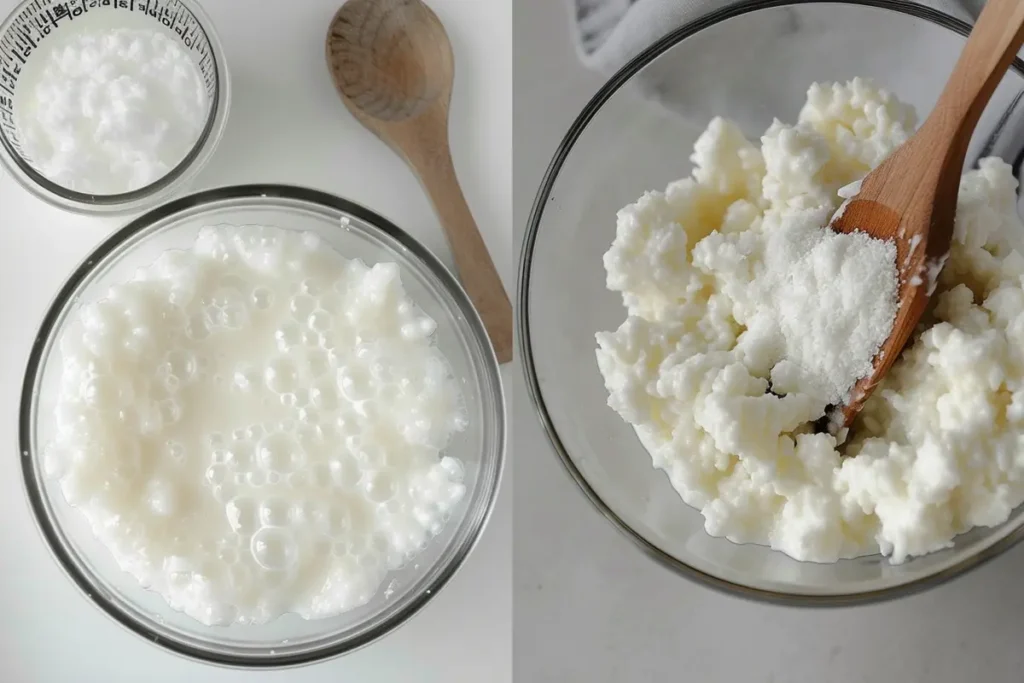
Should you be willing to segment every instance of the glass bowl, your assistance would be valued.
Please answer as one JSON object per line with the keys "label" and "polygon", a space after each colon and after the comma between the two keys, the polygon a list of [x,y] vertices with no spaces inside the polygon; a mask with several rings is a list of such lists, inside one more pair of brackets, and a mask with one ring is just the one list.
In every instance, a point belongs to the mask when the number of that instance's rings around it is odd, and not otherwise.
{"label": "glass bowl", "polygon": [[[120,0],[82,0],[78,2],[58,2],[54,0],[23,0],[0,25],[0,163],[25,189],[54,206],[79,213],[94,214],[111,214],[135,212],[150,208],[180,192],[208,162],[221,138],[227,121],[230,101],[230,83],[224,52],[211,20],[196,0],[164,0],[160,2],[127,2]],[[24,153],[15,119],[19,98],[18,81],[36,67],[40,46],[49,41],[60,41],[74,30],[83,27],[89,30],[118,28],[157,29],[175,40],[192,58],[206,86],[208,107],[206,123],[192,148],[177,165],[162,177],[148,185],[125,193],[100,195],[88,194],[65,188],[38,173]]]}
{"label": "glass bowl", "polygon": [[[19,427],[22,471],[30,507],[46,542],[61,567],[93,603],[128,629],[170,650],[197,659],[230,666],[275,667],[306,663],[349,652],[391,631],[423,607],[455,573],[477,541],[493,509],[503,464],[505,444],[504,402],[496,359],[482,324],[464,290],[436,257],[393,224],[363,207],[322,192],[278,185],[250,185],[211,190],[174,200],[138,218],[105,240],[74,272],[60,290],[45,317],[32,348],[23,385]],[[263,625],[208,627],[170,608],[160,595],[142,588],[134,577],[119,568],[110,554],[94,537],[85,518],[65,501],[57,481],[44,477],[40,454],[53,430],[53,409],[61,368],[58,342],[72,310],[103,295],[111,284],[129,279],[138,267],[151,263],[165,250],[191,246],[203,225],[260,224],[314,232],[348,258],[360,258],[368,264],[384,261],[398,262],[407,294],[437,322],[436,342],[462,386],[470,426],[455,436],[445,453],[464,463],[466,494],[441,533],[412,562],[388,575],[384,585],[367,605],[332,618],[307,621],[291,613]],[[350,222],[345,230],[339,223],[344,217]]]}
{"label": "glass bowl", "polygon": [[[952,547],[894,566],[878,554],[829,564],[803,563],[759,545],[740,545],[705,534],[701,513],[683,503],[663,472],[655,469],[633,430],[606,405],[608,395],[594,357],[595,331],[616,329],[626,316],[619,293],[606,290],[602,256],[615,237],[615,213],[650,189],[661,189],[692,170],[688,157],[696,138],[716,113],[734,119],[754,141],[776,118],[794,122],[811,82],[870,77],[916,107],[921,119],[931,110],[970,30],[966,24],[909,2],[768,2],[741,3],[715,12],[666,36],[622,68],[596,95],[569,129],[544,177],[531,214],[521,256],[518,298],[518,336],[529,393],[543,426],[563,465],[596,508],[652,558],[679,574],[734,594],[788,604],[839,605],[891,598],[940,583],[1000,554],[1023,537],[1024,510],[1018,508],[1002,526],[975,529],[956,538]],[[968,159],[993,152],[1019,165],[1021,118],[1018,96],[1024,86],[1024,65],[1018,60],[1002,81],[981,122]]]}

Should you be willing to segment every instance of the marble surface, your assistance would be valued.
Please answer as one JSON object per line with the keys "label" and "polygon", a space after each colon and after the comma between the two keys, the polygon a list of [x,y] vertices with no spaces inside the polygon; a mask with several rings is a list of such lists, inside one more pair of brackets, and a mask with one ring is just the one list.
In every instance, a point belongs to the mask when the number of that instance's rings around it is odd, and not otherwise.
{"label": "marble surface", "polygon": [[[108,620],[74,588],[53,562],[32,522],[23,493],[15,447],[15,424],[22,375],[32,337],[47,305],[63,279],[97,242],[128,218],[105,219],[70,216],[41,203],[0,170],[0,443],[5,447],[0,463],[0,652],[0,681],[7,683],[182,683],[304,683],[351,681],[362,683],[509,683],[511,679],[511,477],[507,477],[496,511],[480,542],[455,578],[417,615],[398,631],[354,654],[325,663],[287,671],[251,673],[201,665],[164,652]],[[327,24],[342,0],[201,0],[220,33],[233,79],[232,108],[226,133],[209,166],[200,174],[194,189],[249,182],[283,182],[309,186],[343,195],[385,215],[451,263],[441,229],[419,185],[397,157],[353,119],[341,104],[328,78],[322,50]],[[512,0],[429,0],[450,33],[457,65],[452,111],[452,152],[467,196],[508,290],[514,288],[511,213]],[[0,0],[0,20],[18,4],[13,0]],[[513,375],[507,366],[503,373],[507,385]]]}
{"label": "marble surface", "polygon": [[[918,683],[962,683],[970,679],[996,683],[1019,683],[1024,677],[1024,590],[1019,577],[1024,573],[1024,545],[966,576],[923,594],[876,606],[825,610],[783,608],[742,601],[690,583],[648,560],[593,509],[563,470],[540,430],[520,374],[514,380],[514,667],[516,680],[531,682],[640,683],[671,680],[728,683],[751,681],[770,683]],[[559,140],[581,108],[601,84],[600,78],[580,67],[569,39],[569,4],[552,0],[515,0],[515,107],[514,214],[518,246],[537,186]]]}

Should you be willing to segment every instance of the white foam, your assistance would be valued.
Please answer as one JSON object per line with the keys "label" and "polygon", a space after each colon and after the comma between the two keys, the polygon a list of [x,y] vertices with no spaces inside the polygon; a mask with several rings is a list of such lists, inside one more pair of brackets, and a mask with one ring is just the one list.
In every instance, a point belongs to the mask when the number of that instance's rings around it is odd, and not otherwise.
{"label": "white foam", "polygon": [[[430,341],[435,324],[404,294],[396,265],[349,262],[314,237],[272,228],[219,226],[202,230],[193,249],[165,254],[130,282],[114,286],[104,299],[80,308],[60,341],[62,370],[56,435],[44,453],[48,476],[59,478],[66,499],[80,509],[121,567],[164,596],[170,605],[207,624],[264,622],[286,611],[310,618],[331,616],[363,604],[375,594],[388,571],[407,563],[438,533],[465,492],[461,463],[441,455],[452,435],[466,426],[459,388],[443,355]],[[294,268],[308,277],[297,283]]]}

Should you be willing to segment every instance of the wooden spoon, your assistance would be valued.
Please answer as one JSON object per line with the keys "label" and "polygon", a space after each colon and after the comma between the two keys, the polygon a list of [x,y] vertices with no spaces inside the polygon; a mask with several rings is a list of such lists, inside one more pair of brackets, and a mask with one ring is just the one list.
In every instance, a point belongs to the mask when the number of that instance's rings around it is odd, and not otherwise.
{"label": "wooden spoon", "polygon": [[932,113],[912,137],[864,179],[859,192],[830,224],[832,229],[842,233],[860,231],[879,239],[896,241],[899,306],[892,332],[876,357],[872,374],[855,383],[848,404],[838,407],[830,417],[830,430],[834,432],[850,425],[868,397],[898,357],[924,311],[951,244],[959,184],[970,138],[986,105],[1024,41],[1024,0],[988,0]]}
{"label": "wooden spoon", "polygon": [[512,307],[459,185],[451,158],[448,135],[448,117],[454,73],[454,59],[449,39],[437,16],[419,0],[348,0],[331,20],[326,43],[326,57],[331,76],[342,101],[357,119],[400,155],[418,176],[434,206],[447,237],[462,282],[483,321],[500,363],[511,361],[513,348]]}

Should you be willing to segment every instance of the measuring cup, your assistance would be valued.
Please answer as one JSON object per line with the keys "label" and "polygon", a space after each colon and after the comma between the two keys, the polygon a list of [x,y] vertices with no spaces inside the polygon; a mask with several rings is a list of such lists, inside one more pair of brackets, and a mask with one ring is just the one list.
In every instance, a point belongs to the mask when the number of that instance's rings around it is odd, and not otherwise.
{"label": "measuring cup", "polygon": [[[0,162],[23,187],[50,204],[79,213],[106,214],[136,212],[153,206],[179,192],[209,160],[223,132],[226,123],[230,98],[229,77],[222,48],[211,21],[195,0],[24,0],[0,26]],[[117,28],[158,30],[173,39],[192,57],[207,91],[208,112],[205,125],[190,151],[166,174],[148,185],[125,193],[101,195],[78,192],[55,183],[39,172],[26,151],[18,127],[18,106],[27,99],[26,87],[51,51],[80,32]]]}

